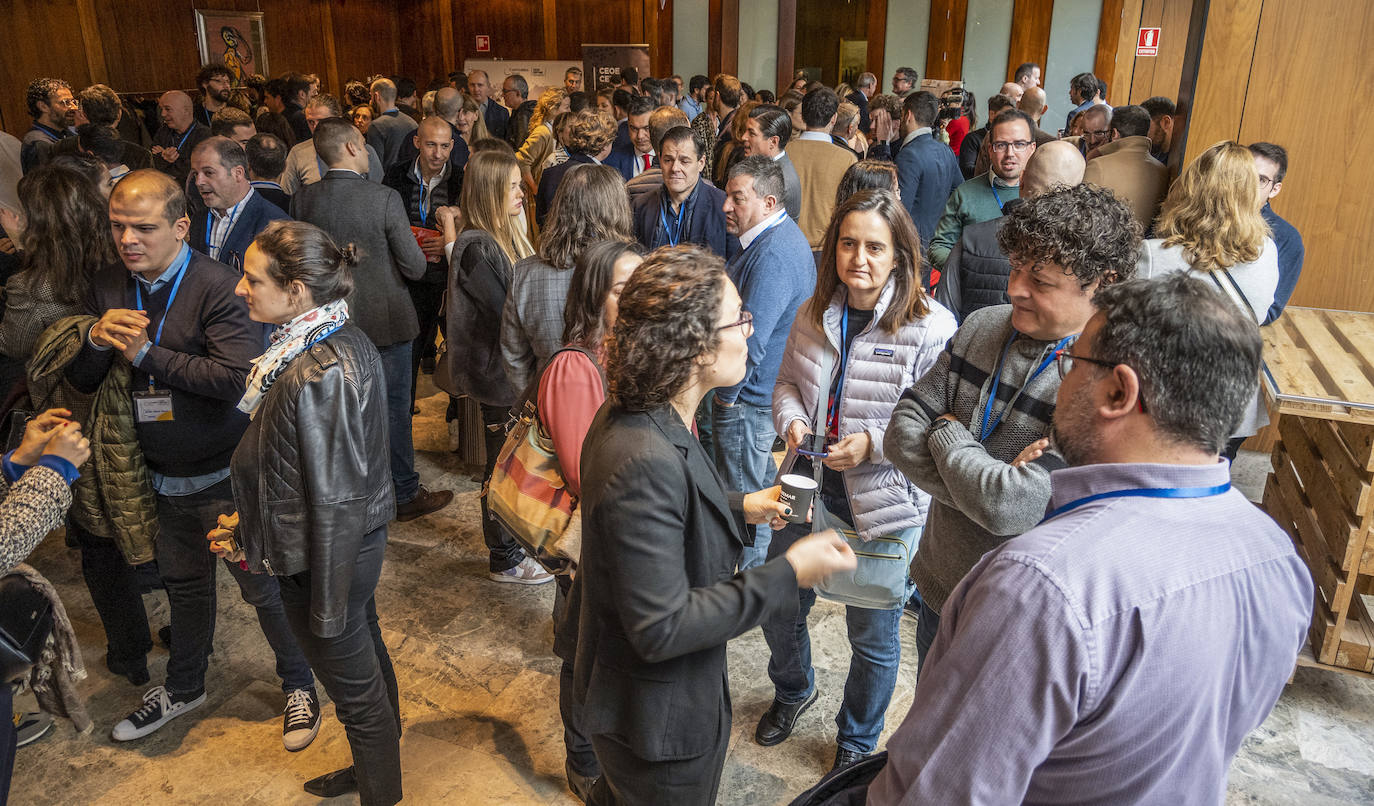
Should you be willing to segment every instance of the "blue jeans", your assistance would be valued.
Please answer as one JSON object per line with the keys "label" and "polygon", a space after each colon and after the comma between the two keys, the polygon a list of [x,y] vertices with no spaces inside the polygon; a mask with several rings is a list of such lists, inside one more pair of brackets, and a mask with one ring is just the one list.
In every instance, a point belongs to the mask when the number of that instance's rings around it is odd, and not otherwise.
{"label": "blue jeans", "polygon": [[[773,425],[771,407],[750,405],[739,402],[732,406],[724,406],[714,400],[712,408],[712,444],[715,462],[728,491],[753,492],[772,485],[778,470],[771,449],[776,436]],[[772,533],[767,525],[754,526],[755,540],[753,547],[744,548],[739,565],[740,570],[761,565],[767,555]]]}
{"label": "blue jeans", "polygon": [[413,393],[410,384],[412,377],[412,342],[403,342],[378,348],[383,367],[388,415],[388,431],[391,469],[397,505],[408,503],[416,497],[419,487],[419,475],[416,471],[412,434],[412,417]]}
{"label": "blue jeans", "polygon": [[939,614],[932,610],[923,599],[919,605],[917,617],[918,621],[915,641],[918,654],[917,665],[918,679],[929,650],[938,632],[939,624]]}
{"label": "blue jeans", "polygon": [[[846,610],[846,626],[852,653],[841,706],[835,718],[839,748],[868,755],[875,749],[884,724],[884,716],[895,688],[900,658],[899,626],[902,612],[901,606],[888,610],[875,610],[848,606]],[[799,608],[795,617],[775,618],[760,625],[770,649],[768,673],[775,687],[775,697],[781,703],[803,702],[815,690],[807,617],[817,595],[808,588],[799,592]],[[807,534],[809,526],[790,525],[774,535],[768,553],[769,560],[782,556],[794,542]]]}

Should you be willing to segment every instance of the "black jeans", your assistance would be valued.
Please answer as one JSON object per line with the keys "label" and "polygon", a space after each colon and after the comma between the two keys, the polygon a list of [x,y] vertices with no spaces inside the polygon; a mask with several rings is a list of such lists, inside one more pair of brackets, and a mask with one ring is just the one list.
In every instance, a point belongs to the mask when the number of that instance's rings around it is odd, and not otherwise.
{"label": "black jeans", "polygon": [[490,514],[485,493],[486,485],[490,483],[497,457],[504,444],[506,436],[504,425],[509,418],[510,407],[480,404],[485,445],[484,490],[481,500],[482,530],[485,544],[489,550],[489,571],[501,572],[515,567],[526,557],[519,544],[506,534],[498,522]]}
{"label": "black jeans", "polygon": [[[171,619],[171,644],[166,675],[166,688],[173,694],[193,698],[203,692],[217,614],[215,572],[219,560],[209,550],[205,534],[216,525],[218,515],[234,512],[231,481],[227,478],[200,492],[182,496],[157,495],[157,511],[160,529],[156,552],[159,574],[166,587]],[[245,601],[255,607],[260,625],[276,657],[278,674],[283,678],[283,690],[313,687],[311,669],[285,622],[275,578],[234,570]]]}
{"label": "black jeans", "polygon": [[[559,683],[559,707],[568,766],[576,773],[589,778],[599,777],[601,771],[590,738],[582,729],[582,705],[576,701],[574,679],[574,654],[563,652],[569,656],[562,658]],[[568,630],[575,634],[579,614],[568,607],[568,594],[572,584],[572,576],[561,574],[555,577],[557,588],[555,595],[553,615],[556,634]]]}
{"label": "black jeans", "polygon": [[915,639],[917,651],[917,665],[918,679],[929,651],[938,633],[940,616],[923,599],[919,606],[917,617],[918,621]]}
{"label": "black jeans", "polygon": [[415,398],[421,358],[434,358],[436,352],[436,337],[441,325],[441,312],[445,290],[445,283],[407,282],[406,285],[415,309],[419,323],[420,331],[413,343],[412,356],[411,396],[412,406]]}
{"label": "black jeans", "polygon": [[0,806],[6,806],[12,775],[17,743],[17,734],[12,720],[13,704],[13,690],[10,684],[0,682]]}
{"label": "black jeans", "polygon": [[351,750],[362,806],[390,806],[402,799],[399,739],[401,724],[396,676],[379,628],[374,596],[383,561],[387,532],[385,525],[365,536],[356,559],[348,597],[346,621],[342,632],[333,638],[320,638],[311,631],[311,572],[278,577],[287,618],[292,630],[336,708],[336,715],[344,726]]}

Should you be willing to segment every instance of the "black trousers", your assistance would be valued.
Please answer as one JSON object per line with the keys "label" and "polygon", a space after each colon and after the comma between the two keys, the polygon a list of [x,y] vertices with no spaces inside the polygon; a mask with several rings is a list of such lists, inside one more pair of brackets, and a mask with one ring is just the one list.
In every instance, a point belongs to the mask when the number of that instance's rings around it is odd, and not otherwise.
{"label": "black trousers", "polygon": [[69,518],[66,527],[80,548],[83,577],[107,638],[107,652],[111,665],[116,667],[141,668],[146,665],[146,656],[153,646],[141,593],[137,570],[126,562],[114,540],[95,535],[82,528]]}
{"label": "black trousers", "polygon": [[652,806],[656,804],[671,804],[675,806],[714,806],[727,751],[731,720],[727,704],[721,716],[721,732],[713,748],[702,755],[689,759],[666,761],[650,761],[640,758],[630,746],[610,735],[592,735],[592,743],[603,773],[590,794],[588,806]]}
{"label": "black trousers", "polygon": [[291,629],[323,686],[335,704],[337,717],[344,726],[351,749],[362,806],[390,806],[402,799],[399,739],[401,724],[396,676],[380,632],[374,594],[381,570],[387,534],[385,526],[365,536],[356,561],[348,597],[346,623],[340,636],[321,639],[311,631],[311,572],[279,577],[282,600]]}
{"label": "black trousers", "polygon": [[412,366],[411,399],[413,405],[415,399],[420,363],[423,358],[434,358],[436,354],[436,337],[441,325],[441,312],[445,288],[444,283],[407,282],[407,288],[412,300],[419,323],[420,331],[414,342],[411,356]]}
{"label": "black trousers", "polygon": [[6,806],[12,775],[17,745],[17,734],[12,720],[13,700],[11,684],[0,683],[0,806]]}
{"label": "black trousers", "polygon": [[[582,728],[582,705],[576,701],[574,679],[575,646],[568,648],[560,647],[556,638],[555,652],[562,659],[559,684],[559,707],[568,766],[577,774],[592,778],[599,776],[601,772],[591,741]],[[576,635],[579,613],[568,605],[568,594],[572,584],[572,576],[561,574],[555,578],[556,587],[553,615],[556,635],[568,633]]]}
{"label": "black trousers", "polygon": [[[513,568],[525,559],[524,551],[504,530],[489,512],[487,499],[484,493],[480,500],[484,542],[489,551],[489,571],[497,573]],[[490,483],[495,464],[506,438],[506,434],[503,427],[509,418],[509,407],[480,404],[486,455],[483,482],[484,487]]]}

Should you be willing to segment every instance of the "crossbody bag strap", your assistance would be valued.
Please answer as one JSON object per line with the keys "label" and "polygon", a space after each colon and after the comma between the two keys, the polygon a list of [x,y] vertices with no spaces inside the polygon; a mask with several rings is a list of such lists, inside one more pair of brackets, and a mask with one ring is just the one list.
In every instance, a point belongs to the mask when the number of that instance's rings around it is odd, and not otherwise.
{"label": "crossbody bag strap", "polygon": [[[820,382],[813,423],[813,433],[817,433],[814,429],[823,429],[819,432],[823,444],[828,421],[827,403],[833,381],[831,377],[836,357],[830,353],[830,346],[823,327],[822,328],[822,356],[820,362]],[[817,485],[816,495],[819,495],[823,472],[823,463],[819,457],[810,457],[813,469],[813,477]]]}
{"label": "crossbody bag strap", "polygon": [[[1244,307],[1250,314],[1251,318],[1257,319],[1255,311],[1228,269],[1222,268],[1219,273],[1224,274],[1231,287],[1234,289],[1236,295]],[[1226,289],[1217,277],[1218,272],[1208,272],[1213,281],[1222,292],[1226,295]]]}

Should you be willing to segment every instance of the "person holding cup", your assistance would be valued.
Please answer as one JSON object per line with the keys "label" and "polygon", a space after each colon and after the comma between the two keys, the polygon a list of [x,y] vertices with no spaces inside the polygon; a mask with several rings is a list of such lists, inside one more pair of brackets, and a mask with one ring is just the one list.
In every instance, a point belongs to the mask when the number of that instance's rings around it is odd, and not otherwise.
{"label": "person holding cup", "polygon": [[569,599],[580,607],[574,681],[584,731],[590,738],[603,775],[591,789],[589,804],[714,804],[730,733],[731,712],[726,669],[726,642],[769,618],[794,618],[797,587],[811,587],[835,572],[854,568],[856,560],[848,545],[832,531],[803,538],[771,561],[735,574],[746,539],[745,522],[782,526],[786,508],[778,502],[779,488],[727,494],[710,458],[689,429],[700,401],[714,388],[738,383],[745,377],[751,319],[720,258],[696,245],[657,249],[633,272],[618,299],[616,324],[606,344],[605,367],[609,394],[583,442],[580,460],[583,522],[581,558]]}
{"label": "person holding cup", "polygon": [[[786,489],[820,476],[814,502],[819,522],[844,524],[865,541],[923,526],[930,496],[916,489],[883,455],[883,438],[890,416],[903,391],[930,368],[958,326],[951,313],[927,296],[920,285],[920,241],[911,219],[891,190],[864,190],[839,205],[827,229],[815,293],[798,314],[788,338],[774,392],[774,421],[778,432],[786,436],[788,451],[781,469]],[[899,630],[901,602],[883,611],[847,605],[846,621],[853,654],[839,713],[835,769],[855,762],[875,749],[896,680],[900,655]],[[806,619],[817,593],[803,588],[797,612],[777,616],[761,625],[771,653],[767,671],[775,687],[775,700],[757,724],[755,740],[764,747],[779,744],[790,735],[798,717],[817,700]],[[812,527],[795,521],[774,538],[768,558],[779,555]]]}

